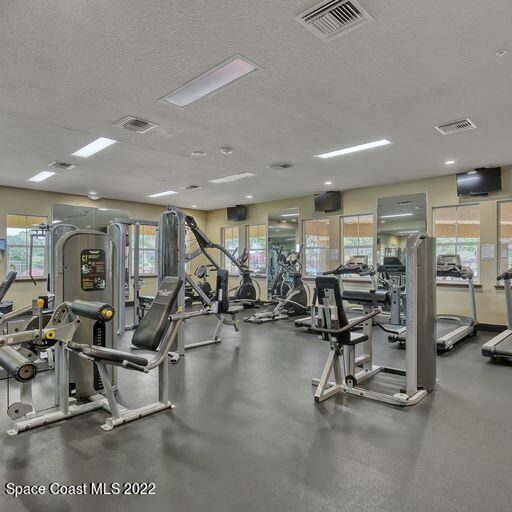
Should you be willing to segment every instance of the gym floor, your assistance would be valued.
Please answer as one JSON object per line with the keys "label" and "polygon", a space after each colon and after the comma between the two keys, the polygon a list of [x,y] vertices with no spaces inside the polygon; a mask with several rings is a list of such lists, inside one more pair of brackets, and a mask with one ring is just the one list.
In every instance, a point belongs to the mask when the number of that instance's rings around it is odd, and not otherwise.
{"label": "gym floor", "polygon": [[[155,482],[157,496],[53,496],[10,498],[0,492],[0,510],[74,511],[103,510],[138,511],[142,508],[181,511],[360,511],[509,511],[512,468],[512,409],[510,405],[510,367],[485,360],[480,354],[480,345],[491,336],[485,332],[459,343],[452,351],[438,356],[439,388],[416,406],[401,408],[362,399],[341,397],[315,405],[311,378],[319,376],[329,349],[313,335],[295,330],[289,320],[262,325],[242,324],[240,334],[225,326],[221,344],[190,350],[178,365],[170,367],[171,396],[176,408],[105,432],[99,428],[105,414],[92,413],[11,438],[1,435],[1,479],[6,482],[48,484],[53,481],[72,484],[94,481]],[[153,396],[154,377],[120,370],[120,400],[135,405]],[[382,333],[375,331],[375,363],[403,367],[405,352],[388,343]],[[201,318],[187,326],[187,340],[207,339],[213,328],[214,318]],[[0,383],[2,407],[5,403],[5,381]],[[39,375],[40,386],[50,374]],[[9,423],[3,418],[2,429]]]}

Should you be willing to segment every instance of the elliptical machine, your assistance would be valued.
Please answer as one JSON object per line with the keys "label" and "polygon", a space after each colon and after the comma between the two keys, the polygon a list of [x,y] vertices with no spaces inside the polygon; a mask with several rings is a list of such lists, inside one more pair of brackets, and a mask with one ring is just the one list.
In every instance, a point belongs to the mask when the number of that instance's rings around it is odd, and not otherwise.
{"label": "elliptical machine", "polygon": [[299,252],[291,252],[287,257],[287,264],[294,269],[292,276],[292,285],[286,297],[282,299],[278,299],[274,308],[254,314],[249,317],[244,318],[244,322],[258,323],[262,323],[284,319],[294,316],[305,314],[308,308],[308,293],[302,278],[302,265],[300,261],[300,249]]}

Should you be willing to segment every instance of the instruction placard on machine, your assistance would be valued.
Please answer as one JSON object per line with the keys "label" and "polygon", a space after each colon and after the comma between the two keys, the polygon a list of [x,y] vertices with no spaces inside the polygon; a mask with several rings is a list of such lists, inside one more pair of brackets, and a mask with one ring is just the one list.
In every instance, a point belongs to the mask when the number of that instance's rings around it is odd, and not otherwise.
{"label": "instruction placard on machine", "polygon": [[81,287],[83,291],[93,291],[104,290],[106,286],[106,279],[105,250],[85,249],[80,252],[81,262]]}

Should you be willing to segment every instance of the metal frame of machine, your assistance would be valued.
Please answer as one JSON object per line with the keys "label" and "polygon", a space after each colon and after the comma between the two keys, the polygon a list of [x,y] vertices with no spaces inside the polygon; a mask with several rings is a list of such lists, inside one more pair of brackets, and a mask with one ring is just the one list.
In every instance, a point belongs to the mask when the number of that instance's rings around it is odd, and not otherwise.
{"label": "metal frame of machine", "polygon": [[[330,342],[330,351],[320,379],[314,379],[312,383],[318,387],[315,396],[315,401],[320,402],[340,393],[363,397],[391,404],[404,406],[416,404],[437,386],[436,369],[436,348],[434,339],[436,297],[435,292],[434,239],[425,235],[410,235],[407,241],[407,280],[406,284],[408,341],[405,371],[373,364],[372,345],[372,319],[380,313],[380,308],[375,308],[375,299],[371,298],[372,291],[366,292],[370,298],[360,302],[364,308],[364,316],[351,323],[347,322],[343,307],[342,297],[337,280],[333,280],[332,293],[327,295],[322,309],[322,313],[326,328],[313,329]],[[383,372],[405,377],[406,382],[405,389],[393,394],[379,392],[360,386],[374,375]],[[363,324],[363,336],[352,341],[345,339],[350,330]],[[362,343],[363,354],[356,358],[355,347],[356,343]],[[334,373],[335,381],[329,381],[330,374]],[[344,359],[344,365],[340,366],[340,358]],[[336,312],[341,312],[342,319]],[[340,327],[340,321],[345,324]]]}

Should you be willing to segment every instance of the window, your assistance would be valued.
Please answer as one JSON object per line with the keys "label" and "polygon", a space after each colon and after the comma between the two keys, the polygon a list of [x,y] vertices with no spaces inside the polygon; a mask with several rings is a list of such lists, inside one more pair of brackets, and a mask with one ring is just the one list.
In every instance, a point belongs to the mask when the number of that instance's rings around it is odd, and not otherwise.
{"label": "window", "polygon": [[266,274],[266,247],[267,243],[266,230],[266,225],[264,224],[247,226],[247,238],[248,260],[248,265],[251,270],[258,274]]}
{"label": "window", "polygon": [[[29,273],[30,233],[38,224],[47,223],[47,217],[24,215],[7,215],[7,235],[8,257],[8,268],[15,267],[19,277],[28,277]],[[45,277],[45,241],[44,237],[33,237],[32,273],[33,277]]]}
{"label": "window", "polygon": [[373,243],[374,239],[373,234],[373,215],[362,215],[341,217],[341,232],[342,258],[341,260],[344,264],[351,256],[364,255],[368,256],[368,264],[373,265]]}
{"label": "window", "polygon": [[[239,236],[239,227],[225,227],[221,229],[221,242],[227,251],[236,257],[240,257],[239,250],[240,243]],[[223,254],[223,268],[227,270],[230,275],[238,275],[239,271],[237,267]]]}
{"label": "window", "polygon": [[502,273],[512,267],[512,201],[498,203],[499,235],[499,273]]}
{"label": "window", "polygon": [[434,235],[436,238],[436,255],[445,254],[458,254],[461,258],[462,264],[470,267],[474,271],[476,281],[479,276],[479,256],[480,234],[480,204],[470,205],[438,208],[434,209]]}
{"label": "window", "polygon": [[330,243],[329,226],[329,219],[319,219],[315,220],[309,220],[303,221],[304,252],[305,276],[313,277],[328,269],[328,256]]}
{"label": "window", "polygon": [[[156,264],[156,240],[157,228],[156,226],[140,225],[139,230],[139,275],[154,275],[157,273]],[[132,252],[134,249],[134,231],[132,227]]]}

